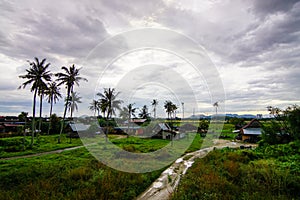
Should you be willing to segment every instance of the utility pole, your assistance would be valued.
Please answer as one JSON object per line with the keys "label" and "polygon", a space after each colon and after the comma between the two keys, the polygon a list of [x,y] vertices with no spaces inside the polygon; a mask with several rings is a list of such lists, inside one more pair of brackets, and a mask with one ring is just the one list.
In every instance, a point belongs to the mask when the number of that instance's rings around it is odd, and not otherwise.
{"label": "utility pole", "polygon": [[182,119],[184,119],[184,102],[180,103],[182,104]]}

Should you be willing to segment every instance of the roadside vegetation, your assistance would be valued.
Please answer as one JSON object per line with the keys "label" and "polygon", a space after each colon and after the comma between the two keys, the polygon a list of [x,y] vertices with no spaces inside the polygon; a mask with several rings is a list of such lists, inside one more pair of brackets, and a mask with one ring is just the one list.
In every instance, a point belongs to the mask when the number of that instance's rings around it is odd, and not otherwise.
{"label": "roadside vegetation", "polygon": [[193,165],[188,171],[181,181],[176,192],[173,195],[172,199],[205,199],[209,200],[218,199],[281,199],[299,199],[300,193],[300,142],[292,142],[288,144],[270,145],[260,147],[254,150],[236,150],[227,148],[211,152],[205,157],[201,159],[197,159]]}

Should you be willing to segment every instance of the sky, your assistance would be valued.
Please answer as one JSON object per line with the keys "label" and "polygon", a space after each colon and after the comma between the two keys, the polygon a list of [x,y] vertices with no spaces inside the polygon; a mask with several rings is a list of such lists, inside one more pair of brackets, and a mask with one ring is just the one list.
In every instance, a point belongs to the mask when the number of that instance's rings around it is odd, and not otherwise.
{"label": "sky", "polygon": [[[134,102],[136,107],[148,106],[151,112],[151,100],[156,98],[159,102],[157,110],[159,116],[166,117],[163,106],[165,100],[172,100],[178,107],[178,116],[182,116],[183,102],[185,117],[194,114],[213,114],[215,110],[212,104],[218,100],[220,112],[244,114],[267,113],[266,107],[270,105],[284,108],[293,104],[300,104],[300,68],[300,2],[293,0],[154,0],[130,0],[126,1],[114,0],[83,1],[75,0],[46,0],[42,1],[32,0],[0,0],[0,115],[18,115],[22,110],[32,115],[32,101],[33,95],[28,87],[20,90],[16,89],[25,81],[19,78],[29,66],[27,60],[32,61],[36,56],[40,59],[46,58],[53,73],[59,72],[62,66],[69,66],[73,64],[81,68],[80,72],[81,76],[87,78],[89,82],[81,82],[79,87],[74,87],[83,99],[75,116],[94,114],[88,108],[89,104],[103,88],[114,87],[120,93],[118,97],[124,101],[123,106]],[[54,112],[61,116],[63,110],[63,99],[54,106]],[[44,102],[43,117],[49,113],[49,105]],[[64,97],[66,88],[61,86],[61,91]]]}

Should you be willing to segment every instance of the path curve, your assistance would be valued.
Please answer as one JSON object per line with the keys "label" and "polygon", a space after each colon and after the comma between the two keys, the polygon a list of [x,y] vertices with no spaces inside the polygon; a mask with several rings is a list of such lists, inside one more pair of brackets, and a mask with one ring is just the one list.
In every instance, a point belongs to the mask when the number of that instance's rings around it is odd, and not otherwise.
{"label": "path curve", "polygon": [[51,151],[38,153],[26,155],[18,156],[11,157],[5,158],[0,158],[0,161],[5,160],[12,160],[22,158],[26,158],[38,156],[51,154],[60,153],[66,151],[74,150],[80,148],[85,147],[83,146],[76,146],[74,147],[70,147],[62,149],[55,150]]}

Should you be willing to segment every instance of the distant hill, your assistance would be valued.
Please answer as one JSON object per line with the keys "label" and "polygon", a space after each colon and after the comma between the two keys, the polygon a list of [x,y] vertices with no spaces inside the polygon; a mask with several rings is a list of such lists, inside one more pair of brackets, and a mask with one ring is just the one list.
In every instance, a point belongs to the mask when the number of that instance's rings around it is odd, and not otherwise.
{"label": "distant hill", "polygon": [[[240,115],[236,114],[218,114],[218,116],[223,116],[223,117],[225,116],[230,118],[234,118],[234,117],[238,118],[242,118],[251,119],[256,118],[256,115],[248,114],[244,114]],[[188,118],[193,119],[209,119],[216,116],[217,115],[206,115],[201,114],[197,115],[192,115]]]}

